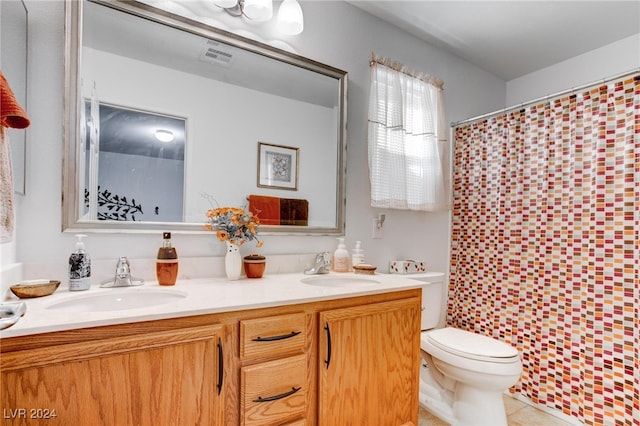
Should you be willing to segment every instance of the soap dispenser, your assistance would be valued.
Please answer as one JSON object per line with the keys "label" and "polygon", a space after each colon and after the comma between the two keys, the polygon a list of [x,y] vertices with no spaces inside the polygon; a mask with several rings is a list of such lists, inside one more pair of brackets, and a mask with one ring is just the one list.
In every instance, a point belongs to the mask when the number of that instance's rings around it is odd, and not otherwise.
{"label": "soap dispenser", "polygon": [[171,232],[163,232],[163,243],[158,251],[156,265],[156,274],[159,285],[166,286],[170,286],[175,285],[177,278],[179,266],[177,252],[171,243]]}
{"label": "soap dispenser", "polygon": [[344,243],[344,238],[341,237],[337,238],[339,242],[338,247],[334,252],[333,261],[332,265],[335,272],[349,272],[351,268],[350,269],[350,264],[349,253]]}
{"label": "soap dispenser", "polygon": [[79,291],[90,289],[91,262],[89,254],[85,250],[85,246],[82,239],[88,236],[84,234],[76,234],[76,240],[75,251],[69,256],[69,266],[68,270],[69,274],[69,291]]}
{"label": "soap dispenser", "polygon": [[364,252],[361,246],[361,241],[356,241],[356,244],[354,249],[352,253],[352,266],[362,264],[366,263],[365,262],[364,256]]}

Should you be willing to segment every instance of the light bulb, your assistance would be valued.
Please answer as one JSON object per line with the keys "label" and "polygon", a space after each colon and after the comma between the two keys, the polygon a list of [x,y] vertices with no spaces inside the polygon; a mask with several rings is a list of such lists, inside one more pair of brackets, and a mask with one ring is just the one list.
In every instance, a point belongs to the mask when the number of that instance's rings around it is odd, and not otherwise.
{"label": "light bulb", "polygon": [[300,4],[295,0],[284,0],[280,7],[277,18],[277,26],[279,31],[287,35],[296,35],[302,33],[304,26],[304,20],[302,10]]}
{"label": "light bulb", "polygon": [[221,7],[222,8],[232,8],[236,6],[238,2],[237,0],[214,0],[213,3],[217,6]]}
{"label": "light bulb", "polygon": [[256,21],[265,21],[271,19],[273,15],[273,7],[272,0],[245,0],[243,6],[243,11],[244,15],[251,20]]}

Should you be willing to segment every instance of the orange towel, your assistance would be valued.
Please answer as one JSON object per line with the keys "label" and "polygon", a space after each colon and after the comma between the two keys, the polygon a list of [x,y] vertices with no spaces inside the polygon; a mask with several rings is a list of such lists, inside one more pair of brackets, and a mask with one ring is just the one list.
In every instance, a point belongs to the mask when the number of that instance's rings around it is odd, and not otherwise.
{"label": "orange towel", "polygon": [[249,208],[250,212],[257,216],[261,224],[266,225],[280,225],[280,198],[275,197],[256,195],[249,195]]}
{"label": "orange towel", "polygon": [[25,111],[18,103],[15,96],[2,72],[0,70],[0,243],[10,242],[13,238],[14,228],[13,178],[9,143],[5,128],[11,128],[24,129],[30,125],[30,121]]}
{"label": "orange towel", "polygon": [[13,92],[10,87],[3,73],[0,70],[0,125],[3,127],[7,127],[19,129],[24,129],[30,125],[30,120],[23,108],[18,103]]}

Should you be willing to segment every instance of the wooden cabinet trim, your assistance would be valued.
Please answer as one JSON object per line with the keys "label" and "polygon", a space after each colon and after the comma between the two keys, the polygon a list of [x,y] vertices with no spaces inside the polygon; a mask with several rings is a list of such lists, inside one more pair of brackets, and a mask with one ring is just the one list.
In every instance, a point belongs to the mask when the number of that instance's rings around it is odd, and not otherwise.
{"label": "wooden cabinet trim", "polygon": [[360,316],[367,313],[369,315],[377,313],[403,309],[410,307],[416,303],[420,304],[420,297],[409,297],[403,299],[391,301],[344,308],[334,309],[322,312],[322,315],[325,320],[340,320]]}
{"label": "wooden cabinet trim", "polygon": [[19,351],[3,354],[0,368],[2,372],[72,361],[79,361],[93,358],[167,346],[211,339],[222,330],[222,325],[216,325],[161,332],[149,333],[141,335],[122,337],[115,337],[103,340],[62,345],[31,350]]}

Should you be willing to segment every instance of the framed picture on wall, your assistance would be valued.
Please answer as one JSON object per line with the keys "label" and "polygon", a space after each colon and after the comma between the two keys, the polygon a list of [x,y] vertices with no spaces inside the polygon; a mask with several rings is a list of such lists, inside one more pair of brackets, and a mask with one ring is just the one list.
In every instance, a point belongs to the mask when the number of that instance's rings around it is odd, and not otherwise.
{"label": "framed picture on wall", "polygon": [[294,190],[298,190],[298,178],[299,148],[270,144],[262,142],[258,142],[258,169],[257,174],[258,178],[257,183],[258,187]]}

